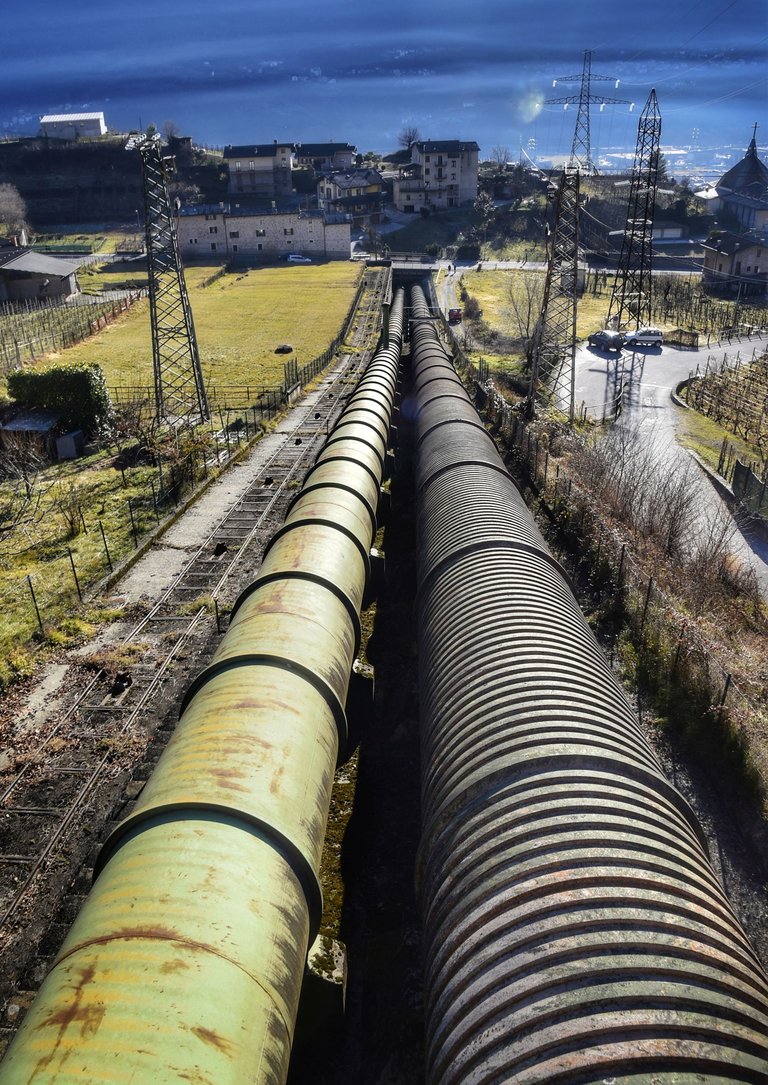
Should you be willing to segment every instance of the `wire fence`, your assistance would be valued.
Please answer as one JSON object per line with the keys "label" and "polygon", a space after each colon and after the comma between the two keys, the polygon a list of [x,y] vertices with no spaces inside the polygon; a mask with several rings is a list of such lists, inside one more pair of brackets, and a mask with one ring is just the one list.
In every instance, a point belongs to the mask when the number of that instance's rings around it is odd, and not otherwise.
{"label": "wire fence", "polygon": [[132,291],[123,298],[77,305],[58,303],[51,300],[32,300],[22,303],[6,303],[0,306],[0,367],[5,372],[20,367],[24,362],[41,358],[48,354],[60,351],[79,342],[98,331],[113,321],[143,295],[142,291]]}

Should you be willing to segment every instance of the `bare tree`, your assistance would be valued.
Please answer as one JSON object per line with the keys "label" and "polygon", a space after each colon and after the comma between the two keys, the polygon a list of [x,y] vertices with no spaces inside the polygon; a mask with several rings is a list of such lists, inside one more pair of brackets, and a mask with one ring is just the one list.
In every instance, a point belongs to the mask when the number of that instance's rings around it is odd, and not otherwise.
{"label": "bare tree", "polygon": [[513,329],[513,335],[522,338],[532,338],[542,308],[545,278],[541,273],[524,271],[511,276],[507,293],[508,311]]}
{"label": "bare tree", "polygon": [[490,161],[498,167],[502,168],[507,165],[511,158],[511,153],[508,147],[503,145],[495,145],[490,152]]}
{"label": "bare tree", "polygon": [[39,473],[47,463],[35,446],[25,441],[20,440],[0,449],[0,479],[5,481],[0,494],[0,549],[11,544],[18,530],[26,530],[40,518],[42,500],[46,491],[38,485]]}
{"label": "bare tree", "polygon": [[5,234],[16,234],[27,228],[27,210],[26,205],[18,190],[13,184],[3,183],[0,187],[0,227]]}
{"label": "bare tree", "polygon": [[420,140],[420,134],[418,128],[414,125],[405,125],[398,136],[398,142],[400,146],[410,151],[413,145]]}

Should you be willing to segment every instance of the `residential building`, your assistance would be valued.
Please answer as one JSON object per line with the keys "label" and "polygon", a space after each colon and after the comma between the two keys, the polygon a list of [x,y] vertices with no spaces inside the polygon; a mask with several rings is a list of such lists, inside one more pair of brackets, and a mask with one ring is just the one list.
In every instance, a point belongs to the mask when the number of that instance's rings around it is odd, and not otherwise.
{"label": "residential building", "polygon": [[402,169],[393,186],[393,201],[398,210],[412,213],[460,206],[476,199],[478,188],[478,166],[479,148],[476,142],[455,140],[434,141],[428,140],[414,143],[411,150],[411,163]]}
{"label": "residential building", "polygon": [[704,265],[702,271],[702,283],[714,292],[735,294],[739,297],[765,295],[768,290],[768,232],[761,236],[755,233],[743,234],[722,231],[712,236],[704,245]]}
{"label": "residential building", "polygon": [[299,143],[294,145],[294,157],[297,166],[312,168],[316,172],[350,171],[353,167],[357,152],[355,147],[347,143],[327,142],[329,143]]}
{"label": "residential building", "polygon": [[231,195],[243,195],[247,194],[270,197],[282,195],[290,195],[292,191],[293,144],[274,142],[270,144],[224,146],[223,158],[229,169],[229,179],[228,190]]}
{"label": "residential building", "polygon": [[319,259],[349,259],[351,243],[351,219],[347,216],[307,211],[265,212],[224,205],[217,207],[197,207],[183,208],[178,219],[178,238],[181,253],[184,259],[270,261],[295,252]]}
{"label": "residential building", "polygon": [[380,222],[383,202],[383,181],[381,175],[375,169],[359,169],[351,172],[333,173],[318,182],[317,196],[319,208],[331,212],[351,215],[353,228]]}
{"label": "residential building", "polygon": [[94,137],[103,136],[108,132],[103,112],[60,115],[44,115],[40,116],[41,135],[53,138],[66,139],[75,139],[81,137]]}

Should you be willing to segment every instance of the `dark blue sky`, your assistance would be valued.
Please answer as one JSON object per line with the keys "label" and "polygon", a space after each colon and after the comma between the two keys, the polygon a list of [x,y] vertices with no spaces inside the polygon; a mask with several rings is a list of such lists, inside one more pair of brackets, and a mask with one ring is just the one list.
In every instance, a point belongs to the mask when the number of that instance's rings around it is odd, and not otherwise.
{"label": "dark blue sky", "polygon": [[7,50],[0,71],[0,130],[34,132],[38,113],[104,109],[111,127],[124,129],[172,119],[199,141],[213,144],[280,139],[347,139],[363,149],[391,150],[404,123],[415,123],[423,136],[476,138],[486,152],[496,143],[515,149],[533,135],[540,147],[569,149],[575,114],[540,104],[546,97],[576,91],[575,85],[552,88],[553,77],[579,73],[585,48],[594,50],[594,71],[622,78],[619,90],[604,82],[592,88],[638,103],[633,116],[625,105],[593,112],[593,141],[600,146],[634,141],[637,113],[654,85],[662,108],[665,144],[687,144],[695,127],[703,145],[746,144],[754,121],[760,121],[759,142],[768,143],[767,77],[768,7],[764,0],[649,0],[637,5],[615,0],[546,3],[541,0],[399,0],[320,4],[313,0],[131,0],[119,6],[106,0],[79,0],[68,7],[52,0],[31,0],[26,4],[7,4],[3,13],[4,39],[20,48]]}

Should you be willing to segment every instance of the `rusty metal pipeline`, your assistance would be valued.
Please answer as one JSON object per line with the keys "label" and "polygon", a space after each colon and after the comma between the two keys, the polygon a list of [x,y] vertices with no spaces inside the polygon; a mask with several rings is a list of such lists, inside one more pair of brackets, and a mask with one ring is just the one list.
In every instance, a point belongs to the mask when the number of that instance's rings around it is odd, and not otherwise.
{"label": "rusty metal pipeline", "polygon": [[419,288],[415,288],[410,317],[415,425],[419,576],[419,622],[422,723],[423,825],[419,877],[425,932],[427,1079],[429,1085],[595,1083],[765,1082],[768,1078],[768,979],[737,920],[710,863],[703,834],[688,804],[668,781],[573,597],[563,571],[551,554],[451,366]]}
{"label": "rusty metal pipeline", "polygon": [[319,924],[322,904],[318,873],[335,765],[347,752],[346,696],[360,634],[359,614],[368,575],[402,340],[403,292],[392,304],[387,348],[378,349],[271,543],[254,583],[238,598],[228,630],[212,660],[186,693],[178,727],[129,817],[108,838],[98,860],[95,884],[0,1069],[2,1084],[177,1085],[181,1081],[226,1085],[278,1085],[285,1080],[306,954]]}

